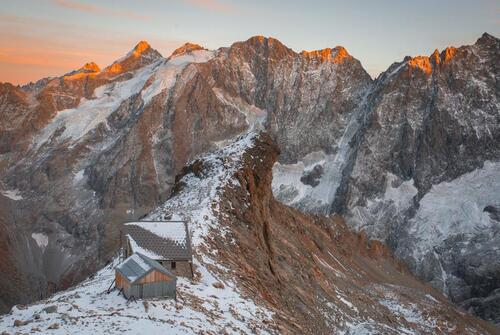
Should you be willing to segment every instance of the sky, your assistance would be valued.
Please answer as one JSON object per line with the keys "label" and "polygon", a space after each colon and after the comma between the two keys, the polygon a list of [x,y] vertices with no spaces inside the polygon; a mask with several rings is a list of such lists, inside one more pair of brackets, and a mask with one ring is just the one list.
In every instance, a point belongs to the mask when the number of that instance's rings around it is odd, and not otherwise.
{"label": "sky", "polygon": [[49,76],[57,76],[79,68],[86,62],[95,61],[102,69],[128,52],[139,40],[146,40],[166,57],[185,42],[197,43],[211,49],[227,46],[255,35],[274,37],[295,51],[320,49],[342,45],[356,58],[360,60],[365,69],[374,77],[389,67],[393,62],[402,60],[407,55],[429,55],[436,49],[474,43],[485,31],[500,38],[500,0],[347,0],[311,0],[307,1],[283,0],[106,0],[0,0],[0,82],[22,84]]}

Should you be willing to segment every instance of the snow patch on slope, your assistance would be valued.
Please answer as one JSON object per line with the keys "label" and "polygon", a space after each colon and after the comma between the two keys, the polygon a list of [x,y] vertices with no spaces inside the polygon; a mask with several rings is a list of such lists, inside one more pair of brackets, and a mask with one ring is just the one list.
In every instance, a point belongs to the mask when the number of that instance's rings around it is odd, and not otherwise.
{"label": "snow patch on slope", "polygon": [[141,94],[146,106],[154,97],[164,91],[169,90],[173,87],[177,79],[177,77],[189,63],[203,63],[208,61],[215,56],[215,51],[200,50],[196,50],[189,53],[179,55],[170,58],[160,66],[154,74],[154,80]]}
{"label": "snow patch on slope", "polygon": [[[357,108],[351,115],[341,136],[338,140],[335,152],[331,154],[322,153],[322,157],[317,157],[318,152],[311,153],[317,160],[314,165],[305,162],[311,159],[310,154],[306,155],[302,161],[287,166],[279,164],[275,164],[273,168],[273,193],[277,199],[284,203],[309,213],[315,213],[327,215],[331,214],[338,190],[342,184],[345,170],[349,165],[352,160],[355,149],[353,141],[360,130],[362,125],[361,118],[365,110],[365,105],[369,91],[363,97]],[[300,185],[304,184],[301,180],[302,176],[308,173],[316,165],[320,165],[322,169],[321,177],[318,179],[319,183],[315,186],[309,185]],[[299,177],[300,171],[301,169],[303,174]]]}
{"label": "snow patch on slope", "polygon": [[224,91],[218,88],[214,88],[214,92],[219,100],[225,104],[234,108],[244,115],[245,115],[246,121],[250,131],[258,130],[262,130],[264,127],[264,122],[267,116],[267,111],[260,109],[253,105],[247,103],[240,98],[236,96],[230,96],[229,94],[225,94]]}
{"label": "snow patch on slope", "polygon": [[[213,286],[215,279],[207,271],[202,271],[202,280],[197,284],[180,277],[177,281],[177,301],[170,299],[151,299],[128,303],[126,299],[115,291],[107,293],[108,288],[114,283],[114,267],[118,265],[116,261],[102,270],[94,277],[69,290],[57,294],[48,299],[23,308],[13,307],[11,313],[0,317],[0,329],[12,332],[30,333],[32,328],[37,328],[44,334],[106,335],[119,334],[189,334],[208,332],[213,334],[228,333],[254,333],[254,327],[262,326],[261,320],[269,319],[269,315],[249,301],[242,299],[231,286],[220,289]],[[14,320],[21,320],[27,323],[18,327],[14,327]],[[48,329],[57,323],[59,329]],[[268,333],[265,328],[260,330],[262,334]]]}
{"label": "snow patch on slope", "polygon": [[[325,204],[327,200],[322,192],[313,192],[313,186],[304,184],[301,180],[302,176],[306,173],[310,171],[316,166],[320,166],[324,168],[327,159],[332,160],[322,151],[318,151],[307,154],[302,160],[292,164],[281,164],[277,161],[273,167],[273,174],[272,187],[274,196],[280,201],[290,206],[295,206],[300,202],[307,198],[320,204]],[[320,177],[318,186],[329,182]]]}
{"label": "snow patch on slope", "polygon": [[386,241],[399,221],[402,220],[405,213],[412,206],[414,199],[418,194],[418,190],[414,185],[414,179],[402,180],[398,177],[390,173],[387,173],[384,193],[373,199],[368,199],[365,206],[355,206],[351,211],[352,214],[346,218],[350,225],[359,231],[364,230],[373,238]]}
{"label": "snow patch on slope", "polygon": [[256,132],[251,132],[240,137],[233,143],[225,147],[203,157],[203,162],[207,175],[197,176],[192,172],[184,176],[181,181],[185,185],[180,193],[175,195],[164,204],[147,216],[144,220],[159,221],[164,220],[170,217],[187,221],[188,223],[193,246],[198,246],[204,242],[204,238],[213,229],[217,230],[219,234],[224,234],[214,213],[219,212],[219,192],[224,186],[236,183],[233,175],[241,165],[242,154],[254,145],[253,141],[258,136]]}
{"label": "snow patch on slope", "polygon": [[[106,120],[108,116],[118,108],[123,101],[140,92],[146,82],[158,66],[159,62],[156,62],[137,71],[131,79],[124,81],[119,81],[104,85],[95,89],[94,93],[95,99],[89,100],[82,98],[78,107],[59,111],[52,121],[34,139],[34,148],[37,149],[42,145],[48,141],[55,135],[61,143],[66,139],[75,142],[102,123],[107,124]],[[56,135],[59,131],[61,133]]]}
{"label": "snow patch on slope", "polygon": [[31,236],[35,241],[40,248],[44,248],[48,246],[48,241],[49,243],[48,237],[46,234],[40,233],[32,233]]}
{"label": "snow patch on slope", "polygon": [[12,200],[16,201],[23,200],[23,198],[20,191],[16,189],[12,189],[14,190],[0,190],[0,193],[4,196]]}

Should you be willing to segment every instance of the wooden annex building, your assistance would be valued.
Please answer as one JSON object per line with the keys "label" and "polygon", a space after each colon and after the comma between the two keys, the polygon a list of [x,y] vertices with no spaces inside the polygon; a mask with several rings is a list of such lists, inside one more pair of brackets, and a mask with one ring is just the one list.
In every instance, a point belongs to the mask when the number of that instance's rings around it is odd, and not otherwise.
{"label": "wooden annex building", "polygon": [[135,253],[115,268],[115,277],[116,287],[124,292],[125,297],[130,298],[132,297],[137,298],[165,297],[176,298],[176,277],[169,271],[163,267],[157,262],[139,253]]}

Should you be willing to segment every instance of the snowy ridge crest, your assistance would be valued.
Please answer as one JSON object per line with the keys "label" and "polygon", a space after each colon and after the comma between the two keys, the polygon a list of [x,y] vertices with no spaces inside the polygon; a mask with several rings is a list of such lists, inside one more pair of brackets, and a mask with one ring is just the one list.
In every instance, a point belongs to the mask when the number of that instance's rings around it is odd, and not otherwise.
{"label": "snowy ridge crest", "polygon": [[234,142],[203,157],[194,160],[187,166],[192,166],[198,162],[203,163],[203,172],[201,173],[191,171],[182,177],[180,183],[184,185],[182,190],[145,218],[145,220],[183,220],[188,222],[193,248],[200,245],[211,229],[216,229],[219,233],[224,234],[224,230],[220,230],[216,214],[219,210],[219,190],[230,184],[238,183],[233,177],[234,173],[241,167],[241,159],[244,152],[254,146],[254,141],[258,136],[259,132],[250,132],[237,138]]}

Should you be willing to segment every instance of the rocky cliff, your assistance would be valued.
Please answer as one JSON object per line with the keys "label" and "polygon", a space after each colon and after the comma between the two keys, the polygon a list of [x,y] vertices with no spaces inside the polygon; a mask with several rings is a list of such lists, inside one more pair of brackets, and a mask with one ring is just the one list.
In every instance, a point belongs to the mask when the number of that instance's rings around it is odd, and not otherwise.
{"label": "rocky cliff", "polygon": [[158,299],[129,303],[114,291],[107,293],[113,278],[113,263],[80,285],[30,306],[15,306],[10,314],[0,317],[0,329],[23,332],[28,331],[55,334],[62,331],[74,334],[161,333],[189,334],[201,332],[209,334],[234,333],[281,334],[402,334],[495,334],[496,328],[457,309],[432,287],[416,280],[382,243],[368,240],[365,235],[352,232],[338,215],[329,217],[309,216],[275,201],[271,191],[272,169],[279,151],[269,136],[251,132],[225,147],[196,159],[183,169],[175,185],[172,197],[148,215],[147,219],[162,219],[168,217],[187,220],[193,243],[195,274],[192,281],[178,277],[178,300]]}
{"label": "rocky cliff", "polygon": [[417,275],[444,291],[453,300],[488,319],[498,322],[498,283],[499,278],[498,219],[499,186],[498,161],[500,157],[499,60],[500,41],[485,33],[474,45],[457,48],[450,47],[440,53],[436,50],[431,56],[408,57],[401,62],[394,64],[373,83],[357,115],[353,114],[349,126],[345,128],[341,148],[330,156],[323,152],[311,152],[293,165],[276,164],[275,169],[274,192],[280,200],[309,212],[318,213],[344,212],[349,225],[371,237],[388,243]]}

